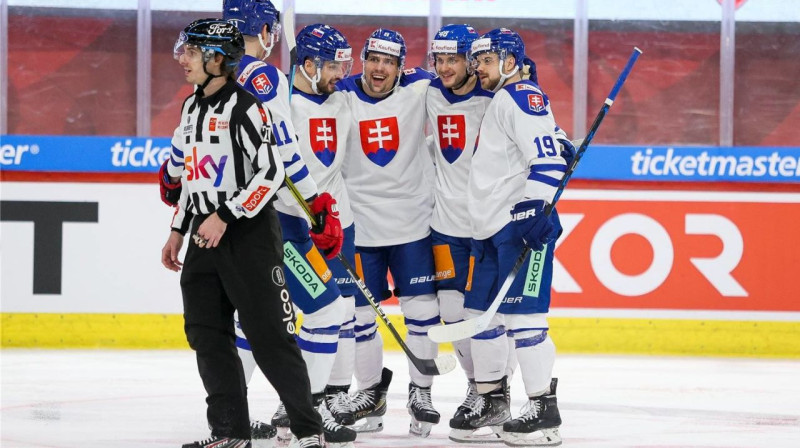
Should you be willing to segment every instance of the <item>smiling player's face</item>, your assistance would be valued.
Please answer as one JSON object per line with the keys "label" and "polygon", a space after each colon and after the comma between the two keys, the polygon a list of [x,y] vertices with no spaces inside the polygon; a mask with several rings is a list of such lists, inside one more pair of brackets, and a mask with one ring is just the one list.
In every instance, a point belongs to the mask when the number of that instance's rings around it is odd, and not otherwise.
{"label": "smiling player's face", "polygon": [[367,54],[364,66],[364,78],[367,86],[366,93],[371,96],[384,96],[393,89],[397,78],[400,73],[397,57],[375,52],[371,52]]}

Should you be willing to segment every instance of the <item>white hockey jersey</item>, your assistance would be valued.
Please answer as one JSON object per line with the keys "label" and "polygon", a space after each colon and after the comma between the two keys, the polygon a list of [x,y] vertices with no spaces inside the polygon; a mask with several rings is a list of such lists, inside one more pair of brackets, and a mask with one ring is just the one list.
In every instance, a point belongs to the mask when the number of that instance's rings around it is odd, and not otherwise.
{"label": "white hockey jersey", "polygon": [[533,81],[520,81],[504,87],[496,94],[487,109],[480,130],[479,141],[473,155],[469,181],[468,207],[471,221],[473,238],[481,240],[491,237],[511,221],[510,211],[515,204],[525,199],[541,199],[551,203],[567,165],[560,155],[560,145],[557,139],[556,126],[548,98]]}
{"label": "white hockey jersey", "polygon": [[[237,82],[261,101],[268,110],[271,116],[273,131],[285,170],[287,176],[306,200],[318,193],[318,189],[305,164],[300,154],[295,131],[291,117],[289,101],[289,88],[287,76],[275,67],[249,55],[245,55],[239,63]],[[277,211],[294,216],[306,218],[305,213],[286,187],[282,187],[278,192],[278,200],[273,204]]]}
{"label": "white hockey jersey", "polygon": [[370,97],[363,91],[359,74],[342,80],[338,85],[347,98],[353,118],[351,125],[343,171],[356,224],[356,245],[374,247],[402,244],[422,239],[429,235],[433,204],[432,185],[432,161],[425,142],[425,93],[433,75],[421,69],[411,69],[405,71],[398,86],[392,94],[380,99]]}
{"label": "white hockey jersey", "polygon": [[347,142],[352,118],[345,96],[342,92],[335,92],[330,95],[317,95],[305,93],[295,88],[291,99],[292,118],[297,134],[300,153],[319,189],[328,192],[336,199],[343,228],[350,226],[353,222],[349,196],[344,183],[341,170],[347,149]]}
{"label": "white hockey jersey", "polygon": [[468,238],[472,236],[467,203],[467,189],[472,158],[484,113],[494,94],[481,89],[480,82],[476,82],[475,89],[464,95],[456,95],[443,86],[440,78],[435,78],[429,86],[426,101],[427,115],[432,133],[433,152],[436,168],[433,217],[431,226],[434,230],[450,236]]}

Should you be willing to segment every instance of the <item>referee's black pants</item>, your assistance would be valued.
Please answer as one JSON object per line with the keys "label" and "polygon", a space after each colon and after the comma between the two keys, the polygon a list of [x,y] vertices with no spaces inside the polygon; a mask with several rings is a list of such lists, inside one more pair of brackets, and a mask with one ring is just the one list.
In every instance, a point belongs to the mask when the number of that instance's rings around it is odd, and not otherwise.
{"label": "referee's black pants", "polygon": [[[294,338],[294,314],[284,282],[281,231],[275,210],[269,205],[253,218],[243,218],[229,224],[218,246],[212,249],[199,248],[189,237],[181,280],[184,308],[185,330],[189,344],[196,353],[199,372],[207,393],[207,417],[213,435],[250,439],[247,387],[235,344],[233,313],[238,310],[240,323],[251,347],[255,360],[284,403],[291,422],[291,430],[298,438],[322,433],[320,418],[313,407],[307,368]],[[192,224],[191,235],[195,234],[204,217],[196,217]]]}

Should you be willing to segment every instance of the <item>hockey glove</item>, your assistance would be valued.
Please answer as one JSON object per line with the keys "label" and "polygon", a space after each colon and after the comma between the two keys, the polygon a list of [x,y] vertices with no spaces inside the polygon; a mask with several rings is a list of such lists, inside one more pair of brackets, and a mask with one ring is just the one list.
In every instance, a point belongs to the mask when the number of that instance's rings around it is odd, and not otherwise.
{"label": "hockey glove", "polygon": [[562,146],[560,154],[565,161],[568,169],[576,155],[577,151],[573,143],[569,140],[565,138],[561,138],[557,140]]}
{"label": "hockey glove", "polygon": [[517,234],[521,237],[526,245],[535,251],[543,250],[544,245],[553,240],[553,225],[549,216],[545,216],[544,212],[545,206],[545,201],[541,200],[525,200],[515,205],[511,210],[512,220],[515,224],[517,230]]}
{"label": "hockey glove", "polygon": [[180,180],[173,185],[170,181],[170,177],[167,171],[167,165],[170,159],[166,159],[159,170],[160,198],[167,206],[175,206],[178,204],[181,194],[182,188],[182,184]]}
{"label": "hockey glove", "polygon": [[339,214],[336,201],[329,193],[325,192],[318,196],[310,205],[311,213],[314,215],[316,223],[310,230],[310,237],[318,249],[322,250],[328,260],[336,257],[340,251],[342,247],[344,236],[342,227],[339,218]]}

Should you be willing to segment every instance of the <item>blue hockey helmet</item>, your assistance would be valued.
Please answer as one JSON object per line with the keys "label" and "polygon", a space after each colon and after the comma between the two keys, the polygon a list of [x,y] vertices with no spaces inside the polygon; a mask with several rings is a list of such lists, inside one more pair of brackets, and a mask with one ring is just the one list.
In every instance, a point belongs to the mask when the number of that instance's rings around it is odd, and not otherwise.
{"label": "blue hockey helmet", "polygon": [[517,67],[522,68],[525,57],[525,44],[518,33],[508,28],[497,28],[486,33],[472,43],[470,55],[473,57],[486,52],[493,52],[498,54],[500,60],[503,62],[508,54],[514,55]]}
{"label": "blue hockey helmet", "polygon": [[231,68],[236,66],[245,53],[243,36],[233,23],[220,19],[210,18],[197,20],[188,25],[179,35],[174,47],[174,58],[178,60],[184,52],[187,45],[201,48],[203,60],[205,63],[212,58],[215,52],[225,56],[225,65]]}
{"label": "blue hockey helmet", "polygon": [[[352,49],[343,35],[332,26],[323,24],[313,24],[305,27],[299,32],[296,39],[297,47],[297,63],[303,76],[310,82],[313,92],[319,94],[317,83],[321,80],[323,67],[326,61],[341,64],[343,77],[349,76],[353,64]],[[307,59],[311,59],[317,68],[316,74],[312,79],[305,70],[304,64]]]}
{"label": "blue hockey helmet", "polygon": [[330,25],[320,24],[313,24],[305,27],[299,32],[296,39],[297,45],[297,64],[302,65],[306,58],[312,59],[321,68],[321,62],[330,61],[349,62],[352,67],[352,49],[344,36],[336,29]]}
{"label": "blue hockey helmet", "polygon": [[[269,55],[274,46],[280,39],[281,28],[280,19],[280,13],[270,0],[224,0],[223,7],[223,18],[232,22],[237,26],[243,35],[252,36],[258,36],[260,44],[266,52],[266,57]],[[262,41],[261,32],[264,25],[267,25],[269,33],[269,42]]]}
{"label": "blue hockey helmet", "polygon": [[[435,35],[431,43],[430,49],[428,53],[428,64],[431,71],[435,70],[436,54],[460,54],[469,59],[472,42],[480,37],[473,27],[467,24],[449,24],[442,27]],[[472,73],[471,67],[468,64],[467,72]]]}
{"label": "blue hockey helmet", "polygon": [[456,53],[468,56],[470,52],[472,43],[480,37],[473,27],[467,24],[449,24],[442,27],[435,35],[431,45],[430,54],[447,53],[451,54]]}
{"label": "blue hockey helmet", "polygon": [[367,40],[361,53],[361,57],[362,63],[366,61],[367,53],[372,52],[376,52],[398,57],[398,67],[402,70],[405,64],[406,52],[406,46],[405,41],[401,33],[390,29],[379,28],[372,32]]}

